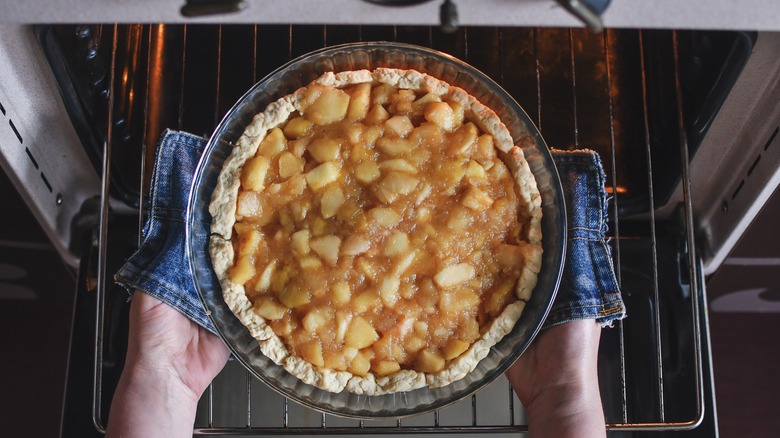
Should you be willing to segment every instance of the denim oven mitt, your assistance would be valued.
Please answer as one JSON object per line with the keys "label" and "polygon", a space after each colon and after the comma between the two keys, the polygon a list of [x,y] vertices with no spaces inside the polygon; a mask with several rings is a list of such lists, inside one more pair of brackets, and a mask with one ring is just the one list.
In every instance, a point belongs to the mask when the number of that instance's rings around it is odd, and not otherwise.
{"label": "denim oven mitt", "polygon": [[[130,292],[141,290],[174,307],[195,322],[216,334],[196,291],[185,252],[185,217],[190,185],[206,140],[191,134],[169,130],[164,133],[158,146],[151,187],[151,205],[148,218],[143,231],[143,241],[140,247],[114,276],[115,281]],[[568,244],[562,281],[556,298],[544,327],[580,319],[595,319],[602,327],[625,317],[625,309],[615,278],[609,249],[604,241],[607,217],[607,200],[604,188],[605,178],[599,157],[594,151],[552,151],[559,171],[567,207],[568,225]]]}
{"label": "denim oven mitt", "polygon": [[551,150],[552,155],[557,167],[563,190],[567,213],[567,247],[563,274],[557,294],[550,312],[543,326],[545,328],[566,322],[584,319],[594,319],[602,326],[610,326],[627,315],[614,272],[610,250],[605,241],[605,234],[607,230],[608,211],[604,172],[598,153],[584,149],[572,151]]}
{"label": "denim oven mitt", "polygon": [[186,212],[191,183],[198,163],[206,144],[206,140],[192,134],[167,130],[163,135],[158,145],[150,189],[151,201],[148,217],[142,232],[142,243],[137,251],[131,256],[114,276],[114,280],[130,292],[140,290],[170,305],[201,326],[216,334],[216,330],[206,313],[195,288],[185,250],[185,234]]}

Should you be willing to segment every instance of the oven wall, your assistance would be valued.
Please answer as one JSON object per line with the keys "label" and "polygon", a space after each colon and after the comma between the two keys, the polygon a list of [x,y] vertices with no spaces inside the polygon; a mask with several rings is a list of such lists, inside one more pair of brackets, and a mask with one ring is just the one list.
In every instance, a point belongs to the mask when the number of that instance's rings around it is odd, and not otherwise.
{"label": "oven wall", "polygon": [[0,214],[0,334],[0,389],[0,420],[3,436],[43,437],[48,438],[59,436],[65,388],[75,287],[75,274],[63,262],[60,256],[43,232],[4,172],[0,169],[0,193],[4,214]]}

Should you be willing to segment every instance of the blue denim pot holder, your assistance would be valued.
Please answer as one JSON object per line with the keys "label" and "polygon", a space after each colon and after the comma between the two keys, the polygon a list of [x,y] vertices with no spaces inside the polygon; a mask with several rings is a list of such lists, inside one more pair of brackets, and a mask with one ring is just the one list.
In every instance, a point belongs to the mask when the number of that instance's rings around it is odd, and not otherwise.
{"label": "blue denim pot holder", "polygon": [[558,171],[563,189],[567,212],[567,248],[563,274],[557,295],[543,328],[575,320],[594,319],[602,326],[612,326],[613,322],[626,316],[625,308],[614,272],[610,250],[605,241],[605,234],[607,230],[608,209],[605,188],[605,176],[598,153],[588,150],[563,151],[551,150]]}
{"label": "blue denim pot holder", "polygon": [[[114,280],[130,292],[141,290],[174,307],[195,322],[213,333],[215,329],[208,317],[196,292],[185,251],[185,216],[190,185],[199,159],[206,144],[206,139],[182,132],[166,131],[159,144],[152,178],[150,212],[143,231],[143,243],[115,275]],[[604,240],[607,226],[607,200],[604,188],[605,177],[598,154],[587,150],[552,152],[560,175],[566,201],[569,228],[566,259],[560,288],[544,327],[581,319],[595,319],[601,326],[609,326],[615,321],[625,317],[625,309],[615,277],[609,249]]]}
{"label": "blue denim pot holder", "polygon": [[206,144],[206,139],[183,132],[165,131],[159,144],[151,181],[151,200],[148,218],[142,231],[143,241],[136,253],[131,256],[114,276],[114,280],[129,291],[140,290],[170,305],[198,324],[216,334],[216,330],[203,307],[194,285],[185,251],[185,234],[186,210],[191,183],[198,163]]}

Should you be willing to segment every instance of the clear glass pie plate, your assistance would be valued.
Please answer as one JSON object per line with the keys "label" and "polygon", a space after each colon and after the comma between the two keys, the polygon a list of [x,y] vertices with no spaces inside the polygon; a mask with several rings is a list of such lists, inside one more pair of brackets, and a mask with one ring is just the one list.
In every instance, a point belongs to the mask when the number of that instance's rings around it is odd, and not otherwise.
{"label": "clear glass pie plate", "polygon": [[[508,368],[528,346],[540,328],[550,308],[558,287],[564,259],[566,230],[565,208],[560,181],[551,156],[540,134],[523,110],[505,90],[475,68],[447,54],[414,45],[381,42],[377,43],[359,43],[330,47],[307,54],[284,65],[251,88],[232,108],[218,126],[209,141],[197,169],[190,195],[187,216],[186,246],[196,288],[214,324],[236,359],[258,378],[283,395],[302,404],[318,410],[340,416],[371,419],[404,417],[436,410],[471,395],[491,382]],[[389,67],[421,71],[464,89],[497,113],[508,128],[516,144],[521,145],[540,189],[543,206],[543,261],[537,285],[520,319],[512,331],[497,344],[472,372],[462,379],[441,388],[423,388],[407,392],[375,396],[356,395],[348,392],[332,393],[304,383],[262,354],[257,342],[224,302],[220,285],[213,271],[208,249],[211,221],[208,208],[218,175],[231,149],[255,114],[263,111],[268,104],[306,85],[325,72],[378,68]]]}

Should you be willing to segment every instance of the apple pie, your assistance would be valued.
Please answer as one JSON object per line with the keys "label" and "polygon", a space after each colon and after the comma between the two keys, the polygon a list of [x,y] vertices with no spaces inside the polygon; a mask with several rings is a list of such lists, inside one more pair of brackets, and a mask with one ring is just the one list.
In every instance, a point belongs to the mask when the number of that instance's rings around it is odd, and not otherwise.
{"label": "apple pie", "polygon": [[226,303],[259,342],[261,352],[302,381],[330,391],[373,395],[446,385],[465,376],[515,326],[534,287],[541,263],[541,204],[536,182],[521,151],[495,113],[461,89],[414,70],[376,69],[325,74],[311,84],[276,101],[254,117],[225,162],[209,205],[213,220],[210,247],[213,268],[220,281]]}

